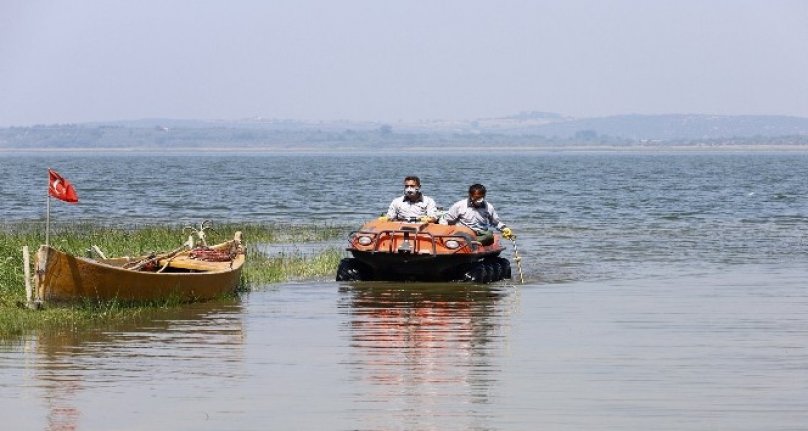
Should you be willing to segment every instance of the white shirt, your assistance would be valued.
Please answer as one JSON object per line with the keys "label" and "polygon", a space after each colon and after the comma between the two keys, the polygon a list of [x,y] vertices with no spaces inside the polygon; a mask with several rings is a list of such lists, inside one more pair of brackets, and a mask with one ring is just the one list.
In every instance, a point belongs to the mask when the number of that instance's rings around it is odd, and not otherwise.
{"label": "white shirt", "polygon": [[483,231],[490,230],[491,226],[495,227],[499,230],[505,229],[505,224],[501,222],[492,204],[486,201],[483,206],[478,208],[471,205],[469,199],[465,199],[457,202],[450,208],[444,216],[445,220],[450,224],[459,223],[468,227],[475,231]]}
{"label": "white shirt", "polygon": [[405,220],[411,218],[419,218],[423,216],[437,217],[437,210],[435,201],[431,198],[420,194],[417,200],[411,201],[404,196],[399,197],[393,200],[390,205],[386,216],[391,220]]}

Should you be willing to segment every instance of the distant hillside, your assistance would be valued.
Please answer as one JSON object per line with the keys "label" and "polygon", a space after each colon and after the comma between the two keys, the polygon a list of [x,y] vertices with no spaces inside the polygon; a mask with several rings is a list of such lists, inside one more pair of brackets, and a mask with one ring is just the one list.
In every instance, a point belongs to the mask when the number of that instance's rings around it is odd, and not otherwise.
{"label": "distant hillside", "polygon": [[712,139],[742,137],[763,137],[808,135],[808,118],[781,116],[726,116],[704,115],[622,115],[596,118],[568,119],[537,125],[525,125],[520,127],[514,123],[506,132],[511,133],[534,134],[550,137],[570,138],[582,133],[608,136],[633,140],[653,140]]}
{"label": "distant hillside", "polygon": [[152,119],[112,122],[0,128],[0,149],[85,148],[137,148],[160,149],[183,148],[221,148],[336,149],[394,149],[400,146],[462,147],[466,146],[557,147],[581,145],[594,146],[669,145],[808,145],[808,118],[776,116],[652,115],[628,115],[580,119],[542,112],[528,112],[512,116],[464,121],[428,121],[389,123],[340,121],[316,122],[255,118],[235,121]]}

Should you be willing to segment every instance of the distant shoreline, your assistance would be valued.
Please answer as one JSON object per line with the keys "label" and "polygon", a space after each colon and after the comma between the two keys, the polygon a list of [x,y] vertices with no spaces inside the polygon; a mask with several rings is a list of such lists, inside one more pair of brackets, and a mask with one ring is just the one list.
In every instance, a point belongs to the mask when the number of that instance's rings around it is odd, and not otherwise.
{"label": "distant shoreline", "polygon": [[621,153],[709,153],[732,152],[808,152],[808,146],[802,145],[757,145],[635,145],[619,146],[615,145],[567,146],[498,146],[494,147],[474,146],[441,147],[437,146],[411,146],[404,148],[382,148],[372,149],[365,147],[348,147],[336,149],[325,148],[320,146],[289,148],[267,147],[235,147],[231,148],[213,147],[178,147],[169,149],[161,148],[128,147],[122,148],[91,147],[51,148],[0,148],[0,154],[26,154],[70,153],[81,154],[96,153],[138,155],[179,154],[183,155],[194,154],[250,154],[263,153],[286,154],[404,154],[425,153],[466,154],[475,152],[510,153],[575,153],[598,152]]}

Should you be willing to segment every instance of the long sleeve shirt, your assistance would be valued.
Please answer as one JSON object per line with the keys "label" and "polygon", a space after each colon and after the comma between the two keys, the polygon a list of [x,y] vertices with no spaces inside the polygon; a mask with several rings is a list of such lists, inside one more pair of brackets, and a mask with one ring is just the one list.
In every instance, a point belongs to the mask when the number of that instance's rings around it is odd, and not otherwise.
{"label": "long sleeve shirt", "polygon": [[501,221],[492,204],[486,201],[484,205],[480,207],[475,207],[471,205],[468,199],[457,201],[446,213],[443,218],[450,224],[460,223],[470,228],[476,232],[490,230],[492,226],[501,231],[507,226]]}
{"label": "long sleeve shirt", "polygon": [[434,200],[428,196],[420,195],[415,201],[411,201],[404,196],[399,197],[393,200],[390,205],[386,215],[391,220],[405,220],[411,218],[419,218],[423,216],[427,216],[437,218],[437,208]]}

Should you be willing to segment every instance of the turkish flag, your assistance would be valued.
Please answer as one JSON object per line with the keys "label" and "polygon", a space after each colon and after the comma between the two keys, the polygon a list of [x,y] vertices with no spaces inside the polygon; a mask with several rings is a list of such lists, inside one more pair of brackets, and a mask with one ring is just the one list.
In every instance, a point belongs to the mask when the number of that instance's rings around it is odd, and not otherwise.
{"label": "turkish flag", "polygon": [[48,169],[49,177],[49,185],[48,192],[49,196],[53,197],[66,202],[74,204],[78,202],[78,196],[72,184],[55,171],[51,169]]}

